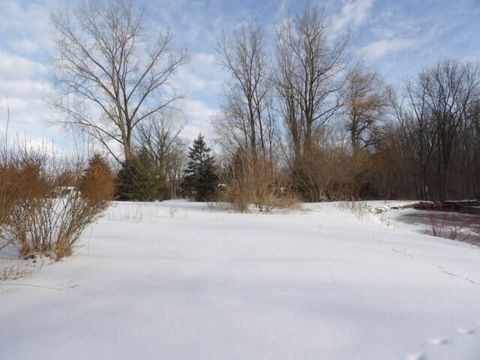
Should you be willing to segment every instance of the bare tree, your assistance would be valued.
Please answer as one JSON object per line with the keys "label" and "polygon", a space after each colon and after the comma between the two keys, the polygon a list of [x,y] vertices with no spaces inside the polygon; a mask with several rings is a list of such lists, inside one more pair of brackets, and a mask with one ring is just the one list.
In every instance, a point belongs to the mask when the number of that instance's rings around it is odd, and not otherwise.
{"label": "bare tree", "polygon": [[434,131],[432,127],[431,114],[426,101],[426,90],[414,83],[407,85],[404,97],[400,102],[392,93],[391,95],[392,107],[399,124],[398,133],[401,150],[404,158],[410,166],[409,170],[414,181],[417,197],[421,199],[428,199],[430,196],[429,191],[432,187],[430,172],[431,163],[433,158],[434,150]]}
{"label": "bare tree", "polygon": [[469,111],[476,101],[478,94],[478,69],[470,65],[461,63],[457,61],[445,61],[436,64],[435,66],[420,73],[418,81],[421,88],[425,89],[426,97],[426,102],[431,112],[434,129],[436,136],[436,144],[437,154],[436,169],[438,181],[438,196],[440,200],[445,200],[448,192],[448,173],[453,149],[456,145],[461,131],[468,118]]}
{"label": "bare tree", "polygon": [[347,36],[332,37],[329,31],[329,22],[325,12],[322,8],[306,6],[302,14],[296,18],[280,25],[276,33],[276,62],[275,81],[276,87],[281,103],[282,111],[296,157],[313,149],[315,132],[329,120],[340,108],[341,104],[338,94],[344,82],[338,78],[344,69],[344,56],[348,40]]}
{"label": "bare tree", "polygon": [[480,101],[480,93],[472,106],[469,114],[469,118],[463,137],[463,144],[465,148],[466,155],[464,159],[464,170],[462,179],[467,181],[466,187],[468,187],[468,190],[464,189],[462,195],[465,199],[468,193],[477,198],[480,198],[480,183],[478,180],[480,177]]}
{"label": "bare tree", "polygon": [[137,10],[132,0],[107,0],[106,3],[95,0],[82,2],[73,10],[69,9],[51,16],[52,23],[56,31],[56,45],[59,55],[54,59],[56,84],[60,94],[51,99],[52,106],[66,114],[66,123],[87,132],[102,144],[117,161],[122,161],[115,148],[121,146],[124,158],[128,160],[132,155],[134,130],[143,122],[156,116],[171,105],[178,97],[170,81],[174,73],[187,59],[187,49],[175,50],[172,43],[173,39],[172,34],[168,31],[161,32],[156,41],[150,41],[144,25],[145,19],[143,12]]}
{"label": "bare tree", "polygon": [[219,128],[221,135],[236,148],[244,151],[255,162],[258,152],[266,159],[271,153],[274,134],[274,120],[272,112],[272,102],[269,93],[269,73],[268,62],[261,30],[257,23],[250,23],[243,26],[231,36],[223,35],[219,42],[218,52],[224,68],[229,72],[232,78],[223,108],[223,122],[230,126]]}
{"label": "bare tree", "polygon": [[354,154],[363,149],[368,148],[376,144],[380,141],[380,122],[385,114],[387,103],[387,98],[385,89],[378,75],[373,72],[365,72],[357,68],[349,73],[344,93],[344,107],[347,120],[346,128],[349,133],[353,152]]}
{"label": "bare tree", "polygon": [[409,152],[414,170],[414,174],[420,181],[420,188],[419,195],[423,198],[433,196],[440,200],[445,200],[449,194],[449,187],[455,178],[452,173],[452,159],[455,155],[455,162],[468,161],[469,146],[465,146],[470,134],[475,132],[470,121],[479,97],[479,74],[477,68],[469,64],[463,64],[457,61],[444,61],[422,71],[414,82],[407,86],[404,104],[394,106],[397,117],[400,121],[404,146]]}
{"label": "bare tree", "polygon": [[345,52],[349,37],[345,35],[333,36],[329,30],[329,20],[324,9],[307,5],[301,14],[294,18],[280,24],[276,31],[274,83],[277,95],[278,107],[283,118],[288,142],[286,154],[288,159],[293,182],[306,199],[314,201],[321,200],[325,194],[324,183],[318,179],[322,177],[319,171],[329,171],[320,163],[328,161],[323,153],[322,146],[328,142],[323,141],[327,124],[341,108],[341,90],[345,82]]}

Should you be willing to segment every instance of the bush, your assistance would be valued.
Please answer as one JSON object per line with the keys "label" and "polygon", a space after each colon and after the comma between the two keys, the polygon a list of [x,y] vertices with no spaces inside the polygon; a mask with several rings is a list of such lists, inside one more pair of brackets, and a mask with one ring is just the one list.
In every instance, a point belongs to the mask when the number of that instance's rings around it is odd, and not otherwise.
{"label": "bush", "polygon": [[[84,229],[91,223],[107,208],[109,201],[103,192],[105,188],[102,184],[106,184],[105,173],[101,172],[93,172],[91,163],[83,178],[80,178],[81,170],[79,166],[67,166],[43,154],[25,152],[10,153],[9,158],[3,157],[0,166],[0,178],[5,181],[0,194],[2,209],[2,247],[9,245],[15,245],[24,257],[33,257],[38,254],[49,256],[58,260],[65,256],[71,255],[74,246]],[[79,190],[81,184],[86,185],[86,174],[88,174],[89,191],[84,194]]]}
{"label": "bush", "polygon": [[2,228],[2,225],[6,223],[12,207],[14,206],[17,193],[17,175],[14,168],[11,167],[7,164],[2,163],[0,166],[0,225],[0,232]]}
{"label": "bush", "polygon": [[302,196],[303,200],[311,202],[326,201],[324,200],[332,201],[341,199],[347,197],[351,197],[351,192],[349,185],[351,178],[352,159],[350,155],[345,147],[341,145],[329,145],[312,149],[294,162],[292,172],[292,183],[295,184],[296,191]]}
{"label": "bush", "polygon": [[[0,161],[0,181],[2,185],[0,188],[0,238],[2,241],[0,244],[0,250],[11,244],[15,243],[18,245],[24,241],[11,235],[12,225],[15,220],[15,214],[22,205],[28,203],[30,207],[36,207],[41,202],[40,199],[46,196],[51,189],[42,171],[46,159],[38,154],[28,154],[24,152],[10,153],[5,150],[2,153]],[[26,222],[26,219],[21,220]]]}
{"label": "bush", "polygon": [[95,154],[90,160],[87,168],[81,177],[79,183],[78,188],[84,198],[94,201],[106,202],[113,199],[115,191],[115,177],[108,163],[99,154]]}
{"label": "bush", "polygon": [[99,202],[83,198],[77,190],[71,190],[57,197],[50,196],[37,199],[26,199],[14,207],[7,229],[8,234],[20,248],[21,254],[26,257],[30,257],[40,254],[49,256],[58,260],[65,256],[71,255],[73,246],[87,225],[94,221],[99,214],[106,206]]}
{"label": "bush", "polygon": [[431,227],[430,232],[433,236],[445,238],[453,240],[460,240],[480,244],[480,214],[466,214],[450,212],[432,211],[430,215],[430,223]]}
{"label": "bush", "polygon": [[250,205],[255,205],[261,212],[269,212],[276,208],[289,208],[296,207],[299,201],[295,195],[291,192],[289,187],[281,184],[275,179],[274,172],[274,165],[269,161],[258,159],[254,162],[238,157],[223,179],[226,185],[221,195],[222,200],[231,204],[235,210],[242,212],[248,211]]}

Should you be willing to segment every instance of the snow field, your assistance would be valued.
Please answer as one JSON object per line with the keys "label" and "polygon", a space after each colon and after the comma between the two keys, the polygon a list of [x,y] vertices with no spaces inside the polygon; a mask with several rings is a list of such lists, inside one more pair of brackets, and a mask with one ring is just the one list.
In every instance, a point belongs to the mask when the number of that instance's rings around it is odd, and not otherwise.
{"label": "snow field", "polygon": [[174,201],[148,204],[118,203],[96,224],[86,231],[74,256],[63,261],[46,266],[24,279],[0,283],[0,359],[275,359],[480,359],[480,248],[458,242],[417,234],[405,229],[384,225],[374,214],[359,217],[334,204],[317,204],[305,206],[306,210],[287,214],[237,214],[202,204]]}

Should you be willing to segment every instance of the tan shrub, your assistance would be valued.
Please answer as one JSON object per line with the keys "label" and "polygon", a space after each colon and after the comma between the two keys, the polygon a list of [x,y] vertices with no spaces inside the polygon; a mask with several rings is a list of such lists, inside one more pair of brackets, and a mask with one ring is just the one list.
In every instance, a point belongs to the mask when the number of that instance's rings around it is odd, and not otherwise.
{"label": "tan shrub", "polygon": [[[65,256],[71,255],[75,244],[85,228],[97,218],[107,208],[113,193],[113,176],[108,177],[106,171],[95,171],[96,167],[91,164],[83,174],[79,165],[71,165],[37,153],[18,152],[10,155],[9,160],[0,167],[0,178],[5,181],[0,192],[0,204],[2,204],[2,227],[3,231],[0,249],[10,244],[16,246],[24,257],[33,257],[38,254],[49,256],[58,260]],[[85,195],[78,189],[83,184]],[[111,181],[111,186],[108,191],[107,186]]]}
{"label": "tan shrub", "polygon": [[103,202],[106,204],[114,198],[115,190],[115,177],[111,169],[108,164],[100,155],[95,154],[90,161],[87,168],[82,175],[79,181],[78,188],[84,198],[91,200]]}
{"label": "tan shrub", "polygon": [[241,160],[237,160],[231,170],[223,180],[226,185],[221,197],[222,200],[231,204],[235,210],[242,212],[247,212],[250,205],[253,205],[262,212],[269,212],[276,208],[286,208],[295,207],[298,203],[297,197],[292,194],[291,188],[281,183],[275,173],[275,165],[270,161],[258,159],[255,161]]}

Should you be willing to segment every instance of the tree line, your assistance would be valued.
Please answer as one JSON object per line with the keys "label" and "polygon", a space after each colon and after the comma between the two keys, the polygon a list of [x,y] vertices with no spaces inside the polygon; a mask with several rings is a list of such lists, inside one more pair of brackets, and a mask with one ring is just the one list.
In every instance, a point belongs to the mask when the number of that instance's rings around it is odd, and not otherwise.
{"label": "tree line", "polygon": [[56,32],[57,56],[54,61],[57,93],[49,100],[53,107],[61,111],[66,125],[88,133],[100,143],[118,164],[118,198],[128,200],[147,200],[188,195],[200,200],[225,199],[243,209],[251,203],[266,207],[275,206],[294,197],[307,201],[336,200],[340,199],[411,198],[438,200],[480,197],[480,134],[480,75],[477,65],[453,59],[440,61],[419,71],[418,75],[403,85],[387,86],[378,73],[359,64],[350,56],[349,34],[333,31],[330,18],[322,7],[306,5],[303,11],[276,25],[271,39],[258,22],[246,22],[234,31],[219,36],[217,50],[218,60],[228,74],[220,115],[213,119],[217,155],[215,162],[201,136],[191,148],[187,169],[187,145],[180,135],[184,125],[174,104],[180,97],[173,85],[174,74],[189,60],[188,49],[174,45],[172,32],[162,30],[155,39],[150,38],[145,16],[130,0],[81,3],[75,10],[51,15]]}

